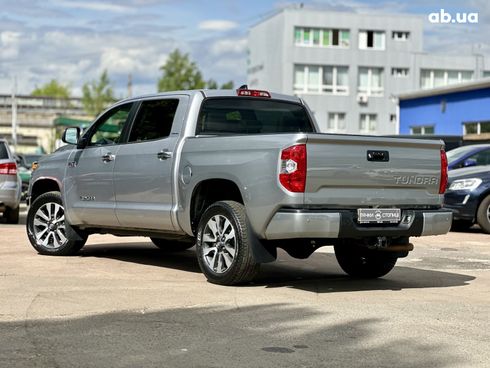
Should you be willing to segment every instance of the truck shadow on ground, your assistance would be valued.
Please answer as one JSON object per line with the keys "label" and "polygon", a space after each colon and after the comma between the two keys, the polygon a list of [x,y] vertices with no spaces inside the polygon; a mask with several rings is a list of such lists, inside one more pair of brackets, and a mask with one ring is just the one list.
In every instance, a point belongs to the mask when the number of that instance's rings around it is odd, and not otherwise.
{"label": "truck shadow on ground", "polygon": [[380,318],[339,316],[332,312],[294,304],[269,304],[236,307],[222,306],[177,308],[145,313],[128,311],[101,314],[78,318],[69,318],[46,320],[30,320],[0,323],[0,354],[3,366],[28,368],[33,367],[208,367],[327,367],[397,367],[401,368],[458,366],[464,361],[457,350],[434,335],[423,339],[412,337],[403,330],[404,325],[397,327],[397,334],[379,334],[384,330],[398,325],[397,313],[384,315]]}
{"label": "truck shadow on ground", "polygon": [[451,228],[450,232],[461,233],[468,233],[477,234],[479,233],[484,234],[483,230],[477,225],[473,225],[472,227],[464,229],[452,228]]}
{"label": "truck shadow on ground", "polygon": [[[351,278],[344,274],[338,265],[334,255],[329,253],[321,253],[317,252],[305,260],[294,259],[279,249],[277,262],[261,264],[261,271],[253,283],[248,284],[243,287],[264,286],[268,288],[287,287],[321,293],[358,291],[377,290],[397,290],[419,288],[441,288],[468,285],[475,277],[458,273],[403,266],[398,266],[384,278],[368,280]],[[81,257],[89,257],[106,258],[158,267],[175,269],[187,272],[200,272],[194,249],[176,253],[166,253],[146,243],[127,243],[123,245],[117,244],[108,244],[84,247],[81,252]]]}

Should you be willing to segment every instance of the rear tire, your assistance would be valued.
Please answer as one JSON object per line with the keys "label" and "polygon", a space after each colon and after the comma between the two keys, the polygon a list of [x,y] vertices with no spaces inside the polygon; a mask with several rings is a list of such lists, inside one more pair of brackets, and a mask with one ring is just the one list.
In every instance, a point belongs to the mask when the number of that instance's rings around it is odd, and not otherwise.
{"label": "rear tire", "polygon": [[477,222],[478,224],[485,233],[490,233],[490,195],[489,195],[483,199],[478,208],[477,213]]}
{"label": "rear tire", "polygon": [[397,257],[385,252],[371,250],[361,246],[344,244],[335,245],[335,255],[340,266],[348,275],[358,278],[376,278],[384,276],[393,269],[397,261]]}
{"label": "rear tire", "polygon": [[76,254],[85,244],[88,237],[86,233],[72,226],[65,220],[64,209],[60,193],[55,191],[41,194],[32,204],[28,212],[26,225],[28,237],[31,244],[39,253],[44,255],[67,256]]}
{"label": "rear tire", "polygon": [[19,206],[15,209],[13,209],[9,207],[6,208],[4,213],[3,215],[6,221],[6,223],[11,224],[18,224],[19,222],[19,218],[20,206]]}
{"label": "rear tire", "polygon": [[246,283],[252,280],[257,274],[261,265],[255,262],[252,251],[252,236],[244,206],[236,201],[220,201],[209,206],[201,218],[199,223],[197,236],[196,251],[200,268],[208,280],[213,283],[223,285],[233,285]]}
{"label": "rear tire", "polygon": [[175,240],[171,239],[157,238],[152,237],[150,238],[154,245],[166,252],[179,252],[184,251],[194,246],[194,242],[188,241]]}

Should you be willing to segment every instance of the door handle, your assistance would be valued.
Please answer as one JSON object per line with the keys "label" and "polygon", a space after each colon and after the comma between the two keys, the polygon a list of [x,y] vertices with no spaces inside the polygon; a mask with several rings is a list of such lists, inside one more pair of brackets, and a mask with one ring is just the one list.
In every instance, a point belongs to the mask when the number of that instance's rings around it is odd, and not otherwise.
{"label": "door handle", "polygon": [[115,159],[115,155],[109,152],[107,153],[102,156],[102,161],[106,163],[109,162],[114,161]]}
{"label": "door handle", "polygon": [[157,157],[161,160],[166,160],[172,157],[172,152],[171,152],[167,150],[161,150],[157,155]]}

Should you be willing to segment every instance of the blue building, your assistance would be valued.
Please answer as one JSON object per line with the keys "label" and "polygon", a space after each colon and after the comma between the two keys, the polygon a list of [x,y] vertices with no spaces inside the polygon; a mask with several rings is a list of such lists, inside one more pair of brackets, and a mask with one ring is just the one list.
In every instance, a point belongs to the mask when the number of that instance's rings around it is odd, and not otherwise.
{"label": "blue building", "polygon": [[453,135],[462,136],[466,140],[490,140],[490,77],[477,81],[442,87],[402,94],[398,96],[399,104],[399,134],[406,135]]}

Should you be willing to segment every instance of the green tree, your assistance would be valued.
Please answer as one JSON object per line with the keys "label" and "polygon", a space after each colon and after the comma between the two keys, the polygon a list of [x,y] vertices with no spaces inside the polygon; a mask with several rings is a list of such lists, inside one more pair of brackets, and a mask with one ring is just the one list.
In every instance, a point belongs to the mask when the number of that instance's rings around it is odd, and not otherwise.
{"label": "green tree", "polygon": [[217,82],[213,79],[209,79],[206,83],[206,88],[209,89],[232,89],[234,88],[234,84],[233,81],[229,81],[221,85],[219,88]]}
{"label": "green tree", "polygon": [[53,79],[50,82],[46,83],[40,87],[36,87],[31,94],[33,96],[44,96],[57,98],[62,99],[68,99],[70,96],[70,89],[68,85],[64,85],[60,83],[57,80]]}
{"label": "green tree", "polygon": [[221,85],[221,89],[233,89],[234,87],[234,82],[230,80],[230,81],[227,82]]}
{"label": "green tree", "polygon": [[218,89],[218,85],[216,81],[212,79],[209,79],[206,83],[206,88],[209,89]]}
{"label": "green tree", "polygon": [[177,48],[174,51],[170,53],[165,64],[160,67],[163,73],[162,77],[158,81],[158,92],[179,90],[198,89],[204,88],[206,84],[195,62],[191,61],[188,54],[182,54]]}
{"label": "green tree", "polygon": [[86,112],[91,115],[97,115],[115,101],[114,93],[112,88],[111,83],[106,70],[104,70],[98,80],[94,80],[88,83],[84,83],[82,90],[83,94],[82,99],[82,103]]}

